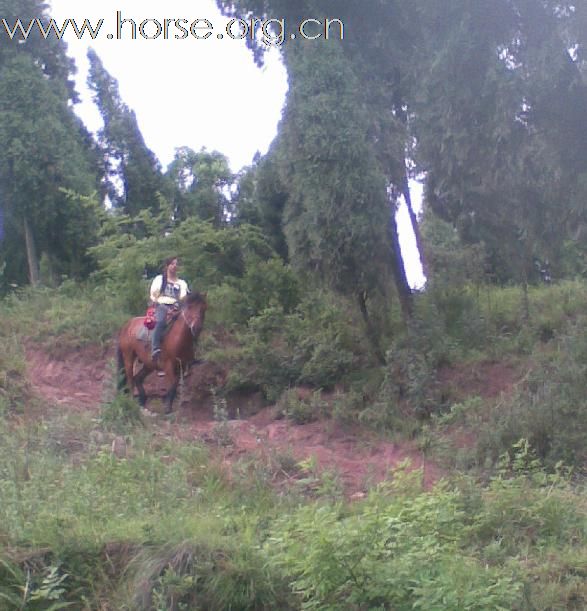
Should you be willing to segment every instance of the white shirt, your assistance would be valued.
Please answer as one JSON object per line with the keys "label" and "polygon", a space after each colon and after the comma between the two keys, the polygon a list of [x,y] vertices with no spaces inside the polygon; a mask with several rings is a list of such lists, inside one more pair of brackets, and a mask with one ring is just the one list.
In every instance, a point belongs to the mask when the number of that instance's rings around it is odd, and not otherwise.
{"label": "white shirt", "polygon": [[174,281],[168,280],[164,292],[161,293],[163,278],[162,273],[153,279],[150,289],[150,298],[153,303],[172,305],[185,298],[189,291],[187,284],[183,279],[177,279]]}

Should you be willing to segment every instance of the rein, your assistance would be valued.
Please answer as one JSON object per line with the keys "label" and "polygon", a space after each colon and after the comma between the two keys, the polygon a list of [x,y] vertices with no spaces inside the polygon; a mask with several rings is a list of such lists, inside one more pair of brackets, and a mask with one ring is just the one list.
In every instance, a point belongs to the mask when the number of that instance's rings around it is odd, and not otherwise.
{"label": "rein", "polygon": [[181,315],[185,323],[188,327],[189,328],[191,333],[194,338],[196,337],[196,333],[194,330],[194,328],[199,319],[195,319],[190,323],[187,318],[185,314],[185,311],[182,307],[181,314]]}

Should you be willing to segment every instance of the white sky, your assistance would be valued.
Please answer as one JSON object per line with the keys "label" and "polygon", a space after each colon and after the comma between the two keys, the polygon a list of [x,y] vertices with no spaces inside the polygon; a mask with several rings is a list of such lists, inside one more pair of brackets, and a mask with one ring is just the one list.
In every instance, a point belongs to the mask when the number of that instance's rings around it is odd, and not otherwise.
{"label": "white sky", "polygon": [[[172,38],[181,31],[170,26],[168,39],[145,40],[137,33],[137,40],[131,40],[131,25],[124,24],[122,31],[123,40],[108,39],[106,35],[116,33],[116,12],[121,11],[122,17],[134,20],[139,25],[144,19],[156,19],[161,23],[166,19],[208,19],[218,31],[223,30],[228,19],[221,16],[213,0],[170,0],[164,4],[154,0],[103,0],[99,3],[82,0],[51,0],[52,14],[59,25],[64,19],[75,19],[79,27],[87,17],[95,26],[101,17],[105,21],[96,40],[92,40],[87,33],[80,41],[69,27],[64,38],[79,70],[78,89],[84,102],[77,110],[93,132],[101,125],[86,88],[88,47],[94,47],[109,73],[118,80],[121,97],[131,109],[135,110],[141,131],[148,147],[156,153],[165,168],[172,159],[176,147],[188,146],[197,151],[203,146],[224,153],[229,159],[233,172],[250,163],[256,151],[265,152],[275,135],[287,89],[286,71],[281,63],[277,49],[272,49],[262,70],[257,68],[243,41],[230,39],[226,36],[220,41],[214,35],[203,41],[189,36],[184,41]],[[152,22],[146,32],[155,33],[155,26]]]}
{"label": "white sky", "polygon": [[[59,25],[66,19],[74,19],[79,28],[86,18],[95,26],[100,18],[104,20],[98,39],[92,40],[87,32],[79,41],[69,26],[64,39],[68,44],[68,54],[74,58],[78,68],[77,87],[83,102],[75,108],[91,131],[96,132],[102,124],[86,86],[88,64],[86,54],[90,46],[97,52],[109,73],[118,80],[121,97],[135,113],[146,144],[157,156],[165,169],[172,160],[176,147],[187,146],[197,151],[204,146],[209,150],[217,150],[226,155],[234,172],[250,164],[256,151],[265,153],[275,136],[287,90],[287,75],[275,47],[268,52],[264,69],[257,68],[243,40],[231,40],[225,34],[220,41],[216,33],[224,32],[227,19],[220,14],[214,0],[168,0],[164,5],[158,0],[103,0],[99,3],[82,0],[50,0],[51,14]],[[181,40],[174,39],[174,34],[182,34],[171,23],[167,40],[161,34],[157,39],[147,40],[139,35],[132,41],[130,24],[125,24],[122,30],[123,40],[109,39],[106,35],[116,33],[117,10],[126,19],[133,19],[138,26],[144,19],[155,19],[162,23],[167,19],[208,20],[214,26],[214,34],[205,40],[198,40],[191,36]],[[406,210],[399,209],[398,221],[409,280],[414,287],[424,283]],[[146,30],[147,34],[154,34],[156,25],[151,22]],[[418,188],[413,201],[420,201]]]}

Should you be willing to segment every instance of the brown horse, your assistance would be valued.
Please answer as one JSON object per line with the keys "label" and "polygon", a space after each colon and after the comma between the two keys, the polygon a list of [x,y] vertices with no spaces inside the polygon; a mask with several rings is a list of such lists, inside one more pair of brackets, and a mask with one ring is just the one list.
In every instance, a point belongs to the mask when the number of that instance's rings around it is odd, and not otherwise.
{"label": "brown horse", "polygon": [[[131,393],[136,385],[140,405],[145,408],[147,397],[143,384],[146,377],[156,369],[164,371],[168,389],[165,400],[165,414],[171,413],[181,372],[186,371],[194,358],[194,345],[203,327],[207,304],[206,295],[195,292],[187,295],[162,341],[161,352],[156,367],[151,356],[151,338],[140,338],[141,333],[144,328],[144,317],[136,317],[127,322],[119,332],[117,349],[119,377],[119,391],[127,386]],[[137,358],[144,366],[135,376],[134,365]]]}

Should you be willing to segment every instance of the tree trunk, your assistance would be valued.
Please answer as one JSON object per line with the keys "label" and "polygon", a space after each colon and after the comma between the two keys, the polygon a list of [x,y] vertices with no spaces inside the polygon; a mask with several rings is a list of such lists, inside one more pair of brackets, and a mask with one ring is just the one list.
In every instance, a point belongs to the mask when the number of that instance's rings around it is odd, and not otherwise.
{"label": "tree trunk", "polygon": [[23,222],[24,226],[26,250],[29,273],[29,281],[32,286],[37,286],[39,283],[39,263],[37,257],[33,233],[27,218],[25,217]]}
{"label": "tree trunk", "polygon": [[405,174],[402,186],[402,191],[409,215],[419,255],[423,273],[426,278],[428,277],[428,269],[427,262],[423,246],[423,243],[419,225],[412,204],[408,178],[407,173]]}
{"label": "tree trunk", "polygon": [[369,315],[366,300],[367,296],[365,291],[360,291],[357,296],[359,307],[365,324],[367,336],[372,347],[375,355],[379,363],[382,365],[386,364],[385,356],[381,347],[377,331],[373,326],[372,321]]}
{"label": "tree trunk", "polygon": [[391,256],[392,271],[401,306],[403,318],[405,322],[410,322],[413,312],[413,298],[411,289],[408,282],[403,258],[400,245],[396,217],[396,213],[395,198],[390,197],[391,208],[389,225],[390,227],[390,236],[392,249]]}

